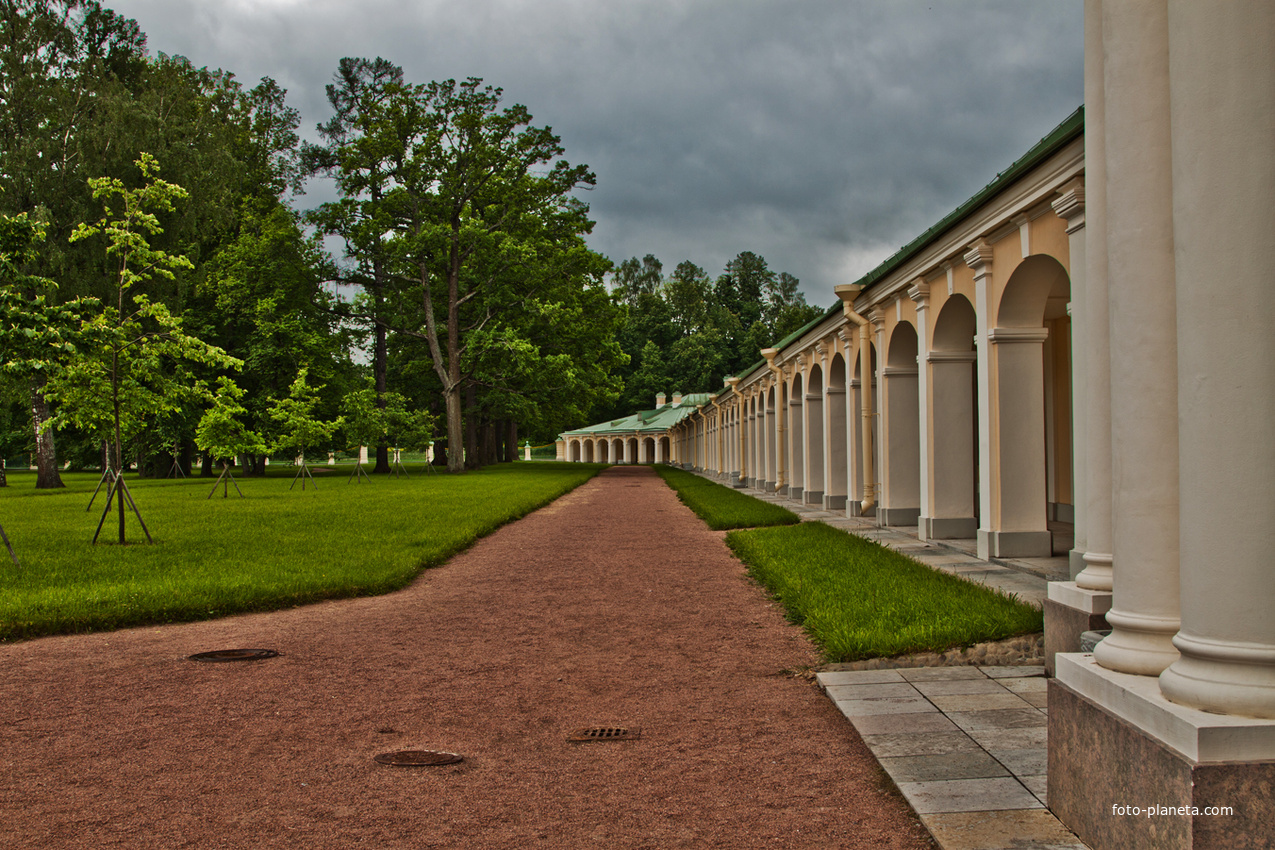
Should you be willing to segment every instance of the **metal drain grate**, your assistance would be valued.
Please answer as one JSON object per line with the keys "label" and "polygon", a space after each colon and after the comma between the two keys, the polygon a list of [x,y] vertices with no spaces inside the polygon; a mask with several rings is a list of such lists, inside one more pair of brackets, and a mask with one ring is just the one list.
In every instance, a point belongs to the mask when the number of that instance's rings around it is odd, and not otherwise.
{"label": "metal drain grate", "polygon": [[463,761],[463,756],[453,753],[440,751],[418,750],[385,753],[375,756],[374,760],[381,764],[392,766],[414,767],[427,766],[438,766],[455,764]]}
{"label": "metal drain grate", "polygon": [[189,660],[205,662],[223,662],[257,660],[276,657],[280,654],[276,650],[256,648],[220,650],[199,653],[188,656]]}
{"label": "metal drain grate", "polygon": [[570,742],[597,742],[635,740],[640,738],[641,730],[636,728],[616,727],[592,727],[574,731],[566,738]]}

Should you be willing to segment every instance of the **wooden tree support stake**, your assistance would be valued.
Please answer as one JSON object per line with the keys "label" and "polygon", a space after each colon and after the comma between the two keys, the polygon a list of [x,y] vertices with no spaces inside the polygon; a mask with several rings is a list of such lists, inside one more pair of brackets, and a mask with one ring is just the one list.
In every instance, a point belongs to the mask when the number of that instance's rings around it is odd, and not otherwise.
{"label": "wooden tree support stake", "polygon": [[222,471],[209,494],[206,500],[212,498],[219,484],[223,486],[223,498],[228,498],[228,486],[232,484],[234,485],[238,494],[243,498],[243,494],[234,478],[229,465],[223,460],[222,467]]}
{"label": "wooden tree support stake", "polygon": [[312,484],[317,488],[317,482],[315,482],[303,457],[298,471],[294,477],[288,491],[293,489],[298,479],[300,478],[304,492],[306,486],[305,479],[309,479]]}
{"label": "wooden tree support stake", "polygon": [[360,484],[363,479],[367,479],[370,483],[371,478],[362,467],[362,464],[356,460],[353,471],[347,479],[347,483],[353,480]]}
{"label": "wooden tree support stake", "polygon": [[14,565],[20,567],[20,565],[12,546],[4,530],[2,525],[0,525],[0,539],[1,537],[13,561]]}
{"label": "wooden tree support stake", "polygon": [[96,544],[105,520],[110,511],[112,502],[117,496],[117,491],[122,491],[118,498],[125,500],[137,518],[142,528],[148,543],[154,543],[146,525],[137,508],[125,481],[122,473],[114,475],[112,486],[108,490],[108,500],[93,539],[91,543]]}

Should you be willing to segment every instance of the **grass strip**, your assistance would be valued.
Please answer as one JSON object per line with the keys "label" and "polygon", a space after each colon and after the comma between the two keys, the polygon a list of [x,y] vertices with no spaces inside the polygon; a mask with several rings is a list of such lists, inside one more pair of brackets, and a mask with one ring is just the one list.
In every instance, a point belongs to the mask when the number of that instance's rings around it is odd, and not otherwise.
{"label": "grass strip", "polygon": [[924,651],[939,651],[1043,630],[1042,611],[1007,594],[930,568],[876,543],[815,521],[794,527],[730,532],[725,541],[747,567],[750,575],[765,587],[784,607],[789,620],[803,627],[830,661],[850,661]]}
{"label": "grass strip", "polygon": [[681,501],[689,507],[714,530],[766,527],[796,524],[801,520],[796,514],[783,507],[762,501],[739,491],[708,480],[702,476],[669,466],[657,465],[655,469],[668,485],[676,491]]}
{"label": "grass strip", "polygon": [[[266,478],[238,479],[245,496],[209,497],[210,479],[128,480],[134,498],[156,542],[149,546],[131,514],[128,523],[130,544],[89,544],[105,503],[102,494],[86,512],[98,474],[63,474],[66,490],[35,491],[33,475],[10,472],[9,487],[0,489],[0,519],[22,563],[16,568],[6,555],[0,566],[0,640],[206,619],[242,612],[275,610],[325,599],[381,594],[407,586],[424,568],[439,565],[483,536],[565,494],[597,474],[602,464],[501,464],[460,475],[426,474],[423,467],[410,467],[411,478],[377,476],[371,483],[346,483],[348,469],[314,468],[317,485],[289,490],[293,468],[279,468]],[[115,531],[113,512],[102,535],[105,541]]]}

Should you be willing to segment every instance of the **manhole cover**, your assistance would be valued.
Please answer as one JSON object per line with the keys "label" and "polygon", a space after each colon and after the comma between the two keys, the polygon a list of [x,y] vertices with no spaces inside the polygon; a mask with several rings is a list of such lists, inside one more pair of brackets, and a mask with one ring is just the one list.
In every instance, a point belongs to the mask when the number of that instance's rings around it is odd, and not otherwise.
{"label": "manhole cover", "polygon": [[640,729],[620,727],[593,727],[574,731],[568,737],[568,742],[593,742],[634,740],[640,738]]}
{"label": "manhole cover", "polygon": [[463,757],[458,754],[440,751],[431,751],[427,750],[419,751],[414,750],[394,752],[377,755],[374,760],[379,763],[392,766],[405,766],[409,767],[422,766],[437,766],[455,764],[463,761]]}
{"label": "manhole cover", "polygon": [[256,648],[220,650],[198,653],[187,657],[191,660],[206,662],[222,662],[256,660],[276,657],[280,654],[276,650]]}

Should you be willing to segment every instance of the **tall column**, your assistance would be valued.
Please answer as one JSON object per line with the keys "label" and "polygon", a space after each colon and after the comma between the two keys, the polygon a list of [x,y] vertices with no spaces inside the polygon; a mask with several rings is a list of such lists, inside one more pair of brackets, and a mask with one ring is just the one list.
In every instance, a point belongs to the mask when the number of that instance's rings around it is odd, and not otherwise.
{"label": "tall column", "polygon": [[978,558],[990,558],[989,535],[992,521],[994,493],[993,462],[994,441],[996,424],[993,417],[992,398],[991,344],[988,335],[991,327],[992,252],[990,244],[980,238],[964,255],[964,261],[974,274],[975,292],[976,336],[975,335],[977,381],[979,485],[979,523],[977,548]]}
{"label": "tall column", "polygon": [[1113,605],[1106,617],[1114,632],[1097,646],[1094,657],[1101,666],[1124,673],[1157,675],[1178,657],[1171,640],[1179,625],[1179,545],[1177,347],[1167,9],[1164,2],[1104,2],[1103,14],[1107,226],[1110,356],[1113,547]]}
{"label": "tall column", "polygon": [[746,482],[747,468],[746,438],[745,429],[746,425],[744,403],[739,391],[740,378],[733,376],[726,380],[731,388],[734,400],[735,440],[735,448],[738,458],[738,474],[735,485],[742,488]]}
{"label": "tall column", "polygon": [[[919,450],[918,469],[918,504],[921,516],[932,516],[932,488],[929,451],[930,447],[930,402],[928,358],[930,343],[928,311],[930,294],[929,285],[923,277],[916,279],[908,291],[908,296],[915,303],[917,319],[918,353],[917,362],[917,434]],[[918,533],[921,539],[927,539],[925,523],[918,516]]]}
{"label": "tall column", "polygon": [[1170,74],[1172,106],[1173,222],[1176,239],[1178,409],[1180,457],[1181,629],[1172,642],[1182,655],[1159,677],[1163,694],[1173,701],[1216,712],[1275,718],[1275,581],[1271,554],[1275,549],[1275,304],[1271,291],[1271,222],[1275,220],[1275,64],[1271,58],[1275,6],[1265,0],[1244,0],[1205,6],[1170,0]]}

